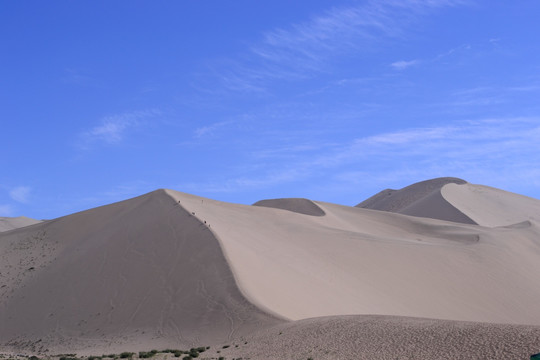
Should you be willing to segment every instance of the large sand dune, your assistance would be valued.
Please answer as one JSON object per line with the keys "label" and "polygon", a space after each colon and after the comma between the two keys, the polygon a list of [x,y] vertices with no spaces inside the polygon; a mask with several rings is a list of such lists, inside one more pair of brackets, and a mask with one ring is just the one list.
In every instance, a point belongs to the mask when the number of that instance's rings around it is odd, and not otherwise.
{"label": "large sand dune", "polygon": [[[248,337],[261,349],[275,339],[265,338],[267,329],[293,329],[298,339],[326,323],[338,326],[329,332],[337,336],[342,327],[356,327],[357,336],[373,331],[397,335],[403,326],[413,332],[403,350],[414,353],[412,339],[423,334],[422,323],[434,331],[433,338],[424,340],[427,347],[446,339],[456,350],[466,342],[465,330],[451,321],[482,322],[491,335],[482,343],[496,344],[517,334],[539,336],[540,322],[540,255],[539,200],[446,178],[417,184],[392,200],[386,199],[386,209],[351,207],[303,199],[277,199],[250,206],[221,202],[171,190],[159,190],[143,196],[0,234],[0,343],[6,349],[28,349],[95,353],[107,349],[147,349],[158,346],[215,344]],[[419,215],[423,212],[432,214],[439,203],[443,220]],[[397,209],[416,209],[414,216],[397,213]],[[374,322],[379,324],[363,331],[361,326]],[[472,223],[466,223],[455,214],[463,214]],[[266,358],[255,350],[252,359]],[[379,335],[377,344],[384,347],[384,337]],[[382,315],[369,318],[349,315]],[[414,318],[432,318],[424,323]]]}
{"label": "large sand dune", "polygon": [[34,226],[29,230],[15,230],[0,239],[0,274],[3,286],[0,290],[0,341],[14,346],[28,345],[67,351],[74,348],[114,347],[122,343],[140,343],[134,347],[167,346],[172,342],[183,344],[220,341],[264,325],[275,324],[277,320],[261,311],[245,300],[237,288],[231,271],[212,232],[163,191],[160,190],[137,198],[75,214]]}

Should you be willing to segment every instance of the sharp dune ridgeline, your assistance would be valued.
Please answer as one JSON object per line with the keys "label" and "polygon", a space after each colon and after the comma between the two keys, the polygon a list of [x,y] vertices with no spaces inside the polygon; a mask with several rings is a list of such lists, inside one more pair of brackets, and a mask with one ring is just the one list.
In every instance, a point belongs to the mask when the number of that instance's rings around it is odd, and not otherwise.
{"label": "sharp dune ridgeline", "polygon": [[295,358],[328,359],[445,358],[483,358],[520,359],[540,350],[540,200],[452,178],[440,178],[416,183],[400,190],[385,190],[353,207],[299,198],[263,200],[252,206],[226,203],[171,190],[157,190],[142,196],[52,220],[7,228],[0,235],[0,352],[21,351],[45,354],[75,352],[82,354],[186,346],[249,344],[222,350],[226,356],[256,359]]}

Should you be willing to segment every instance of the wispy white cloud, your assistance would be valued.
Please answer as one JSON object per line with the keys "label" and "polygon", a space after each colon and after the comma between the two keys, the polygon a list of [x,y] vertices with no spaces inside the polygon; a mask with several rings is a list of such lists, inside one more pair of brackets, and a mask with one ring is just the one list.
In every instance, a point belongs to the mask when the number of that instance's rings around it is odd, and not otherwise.
{"label": "wispy white cloud", "polygon": [[0,204],[0,216],[8,217],[13,215],[13,211],[11,206],[7,204]]}
{"label": "wispy white cloud", "polygon": [[536,164],[540,164],[540,118],[496,118],[456,122],[446,125],[412,128],[372,135],[355,139],[346,144],[325,147],[318,152],[310,152],[302,156],[303,148],[289,148],[288,152],[295,152],[299,156],[284,166],[282,162],[273,163],[269,161],[266,173],[261,175],[258,167],[251,178],[249,173],[216,183],[185,184],[185,189],[208,192],[240,192],[255,189],[263,189],[277,186],[281,184],[302,183],[310,179],[325,177],[327,181],[320,186],[341,186],[343,191],[350,191],[367,179],[372,183],[379,181],[389,184],[403,184],[440,176],[453,176],[462,177],[469,181],[511,189],[520,184],[540,189],[540,170]]}
{"label": "wispy white cloud", "polygon": [[[334,8],[307,21],[282,28],[278,28],[265,33],[260,42],[250,47],[249,51],[236,58],[225,62],[220,70],[215,72],[221,80],[223,87],[236,91],[262,91],[267,81],[278,79],[303,79],[324,71],[336,57],[354,53],[358,54],[372,51],[391,39],[401,39],[405,36],[406,30],[416,19],[427,14],[434,9],[462,5],[464,1],[450,0],[429,1],[407,0],[372,0],[356,6]],[[414,64],[410,62],[396,62],[396,68],[403,69]]]}
{"label": "wispy white cloud", "polygon": [[406,61],[400,60],[402,61],[397,61],[389,65],[392,66],[394,69],[399,70],[403,70],[410,67],[417,65],[419,62],[419,60],[414,60]]}
{"label": "wispy white cloud", "polygon": [[214,135],[216,131],[234,122],[232,121],[221,121],[197,128],[196,128],[194,132],[194,136],[197,138],[201,138]]}
{"label": "wispy white cloud", "polygon": [[30,187],[26,186],[20,186],[13,188],[9,193],[10,197],[14,200],[21,203],[27,203],[29,200],[31,189]]}
{"label": "wispy white cloud", "polygon": [[138,126],[145,120],[156,116],[161,113],[157,110],[148,110],[144,111],[137,111],[108,116],[101,119],[99,124],[88,130],[83,132],[80,136],[80,141],[78,145],[82,148],[87,149],[92,145],[101,143],[108,144],[113,144],[120,143],[124,138],[128,130]]}

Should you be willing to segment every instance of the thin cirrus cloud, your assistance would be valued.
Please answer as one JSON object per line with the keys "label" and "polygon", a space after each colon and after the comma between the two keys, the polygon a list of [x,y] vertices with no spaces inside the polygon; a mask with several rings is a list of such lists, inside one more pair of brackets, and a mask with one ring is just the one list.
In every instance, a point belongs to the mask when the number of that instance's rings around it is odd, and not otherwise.
{"label": "thin cirrus cloud", "polygon": [[13,211],[11,206],[6,204],[0,204],[0,216],[11,216]]}
{"label": "thin cirrus cloud", "polygon": [[[195,191],[203,191],[208,193],[231,192],[240,192],[255,189],[262,189],[285,183],[294,183],[327,174],[329,168],[335,174],[325,186],[334,186],[333,181],[354,186],[359,182],[360,174],[377,173],[378,178],[385,179],[386,183],[416,181],[424,178],[442,176],[460,176],[469,180],[490,178],[493,185],[505,185],[519,173],[520,181],[536,186],[540,185],[539,177],[540,171],[530,164],[540,164],[540,118],[501,118],[458,122],[448,125],[404,129],[355,139],[344,145],[327,146],[319,152],[303,153],[303,149],[299,149],[296,160],[285,167],[279,162],[272,162],[271,158],[266,159],[266,173],[258,176],[246,174],[241,177],[233,177],[219,183],[184,184],[183,187]],[[345,185],[342,191],[349,191]],[[289,153],[295,149],[288,148]],[[260,162],[260,158],[253,159]]]}
{"label": "thin cirrus cloud", "polygon": [[[286,28],[278,28],[263,34],[261,41],[249,48],[248,52],[235,59],[230,59],[222,64],[220,69],[214,69],[223,87],[233,91],[264,91],[266,82],[279,79],[291,80],[309,78],[326,69],[333,58],[355,52],[359,49],[366,51],[381,46],[381,39],[397,39],[405,37],[405,29],[419,17],[427,15],[432,9],[462,5],[465,1],[449,0],[439,0],[425,1],[409,0],[395,1],[391,0],[381,1],[373,0],[359,6],[336,8],[302,23],[295,24]],[[415,65],[417,61],[398,61],[391,65],[400,70]]]}
{"label": "thin cirrus cloud", "polygon": [[418,60],[402,61],[404,60],[400,61],[397,61],[391,64],[391,68],[392,67],[397,70],[403,70],[416,65],[420,62]]}
{"label": "thin cirrus cloud", "polygon": [[26,186],[20,186],[13,188],[9,193],[10,197],[15,201],[22,203],[27,203],[29,200],[31,189],[30,187]]}
{"label": "thin cirrus cloud", "polygon": [[99,144],[116,144],[121,142],[125,137],[128,131],[139,126],[144,123],[144,121],[160,114],[160,112],[156,110],[148,110],[144,111],[137,111],[108,116],[101,119],[100,124],[84,132],[80,136],[79,148],[88,149]]}

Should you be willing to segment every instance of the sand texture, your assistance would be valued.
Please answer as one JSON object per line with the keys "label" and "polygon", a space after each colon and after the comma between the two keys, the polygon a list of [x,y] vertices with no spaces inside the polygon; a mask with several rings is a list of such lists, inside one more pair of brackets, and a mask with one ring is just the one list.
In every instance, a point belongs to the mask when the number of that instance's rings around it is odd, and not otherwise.
{"label": "sand texture", "polygon": [[[381,193],[370,199],[370,206],[384,198],[386,210],[345,206],[304,199],[270,199],[253,206],[226,203],[171,190],[158,190],[142,196],[0,234],[0,351],[21,351],[41,353],[76,352],[82,354],[173,347],[239,345],[222,350],[230,358],[274,359],[279,358],[306,359],[313,353],[315,359],[416,359],[519,358],[533,351],[540,337],[540,255],[539,200],[450,178],[416,183],[392,201],[391,196],[401,191]],[[419,215],[423,213],[436,214],[446,220]],[[464,215],[474,223],[466,223],[455,214]],[[415,210],[414,216],[395,211]]]}
{"label": "sand texture", "polygon": [[470,360],[485,359],[518,360],[527,359],[540,350],[540,327],[462,322],[416,318],[363,315],[312,318],[279,325],[229,343],[231,347],[224,349],[220,345],[208,352],[207,356],[223,356],[227,359],[239,358],[265,360],[285,359],[344,360],[431,359],[449,360],[466,359]]}

